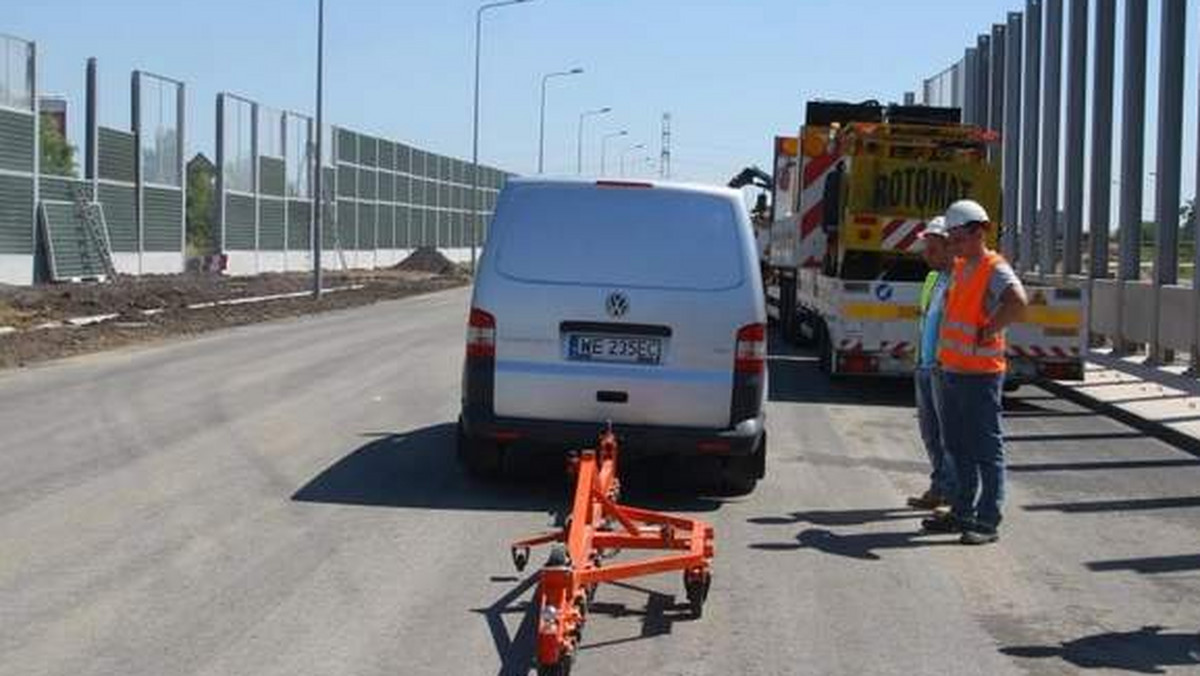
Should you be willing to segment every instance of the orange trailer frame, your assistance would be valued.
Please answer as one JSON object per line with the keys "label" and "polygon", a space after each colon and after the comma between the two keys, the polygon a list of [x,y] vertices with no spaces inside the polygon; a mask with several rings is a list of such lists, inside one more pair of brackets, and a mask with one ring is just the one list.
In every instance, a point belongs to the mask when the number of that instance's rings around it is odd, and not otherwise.
{"label": "orange trailer frame", "polygon": [[[512,543],[513,563],[521,571],[529,560],[530,547],[554,543],[547,562],[540,572],[536,600],[538,610],[536,658],[539,676],[566,676],[570,671],[590,603],[600,582],[609,582],[673,571],[681,571],[692,615],[699,618],[711,584],[710,562],[714,554],[714,529],[703,521],[674,516],[618,504],[620,488],[618,476],[619,444],[610,426],[599,437],[597,448],[571,454],[568,459],[568,473],[576,476],[576,486],[570,515],[562,529]],[[604,562],[621,550],[663,550],[675,552],[641,560],[608,564]]]}

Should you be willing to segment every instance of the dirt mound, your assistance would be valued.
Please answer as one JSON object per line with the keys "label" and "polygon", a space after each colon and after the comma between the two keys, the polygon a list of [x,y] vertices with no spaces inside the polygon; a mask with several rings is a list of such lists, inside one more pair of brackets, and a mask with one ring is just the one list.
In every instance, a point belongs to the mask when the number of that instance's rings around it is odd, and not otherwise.
{"label": "dirt mound", "polygon": [[456,275],[460,273],[459,267],[447,258],[437,249],[429,247],[423,247],[416,250],[401,262],[395,265],[393,269],[411,272],[421,272],[439,275]]}

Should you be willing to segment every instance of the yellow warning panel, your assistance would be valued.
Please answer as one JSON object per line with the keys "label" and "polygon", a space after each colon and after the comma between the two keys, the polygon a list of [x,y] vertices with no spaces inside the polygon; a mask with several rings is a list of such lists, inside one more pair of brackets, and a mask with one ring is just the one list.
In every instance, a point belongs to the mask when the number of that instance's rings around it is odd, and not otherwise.
{"label": "yellow warning panel", "polygon": [[917,319],[920,315],[920,310],[918,306],[883,303],[845,303],[842,308],[844,318],[848,320],[873,321],[904,321]]}

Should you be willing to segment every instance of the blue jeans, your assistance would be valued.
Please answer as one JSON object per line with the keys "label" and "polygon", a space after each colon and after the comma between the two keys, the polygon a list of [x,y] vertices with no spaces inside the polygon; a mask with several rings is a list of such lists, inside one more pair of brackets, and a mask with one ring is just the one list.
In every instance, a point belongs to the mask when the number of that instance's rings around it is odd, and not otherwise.
{"label": "blue jeans", "polygon": [[945,445],[942,427],[941,372],[935,367],[926,367],[918,366],[914,375],[916,401],[921,437],[932,468],[930,490],[935,495],[951,500],[956,494],[957,481],[953,460],[950,456]]}
{"label": "blue jeans", "polygon": [[955,465],[959,492],[954,499],[953,514],[968,527],[993,532],[1001,523],[1001,509],[1005,492],[1005,462],[1000,421],[1003,374],[967,374],[942,372],[943,429],[946,445]]}

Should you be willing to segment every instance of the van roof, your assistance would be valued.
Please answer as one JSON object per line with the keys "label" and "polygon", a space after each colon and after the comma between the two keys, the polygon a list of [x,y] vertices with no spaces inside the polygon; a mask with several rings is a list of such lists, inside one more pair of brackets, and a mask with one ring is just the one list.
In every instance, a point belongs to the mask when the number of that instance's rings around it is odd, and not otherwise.
{"label": "van roof", "polygon": [[610,182],[619,183],[624,182],[649,185],[656,189],[709,195],[741,199],[740,191],[717,185],[636,178],[616,178],[612,177],[600,178],[555,177],[514,177],[507,180],[507,185],[558,187],[581,187],[594,186],[600,182]]}

